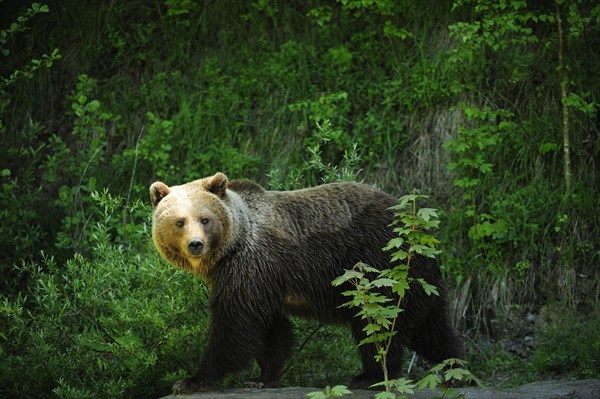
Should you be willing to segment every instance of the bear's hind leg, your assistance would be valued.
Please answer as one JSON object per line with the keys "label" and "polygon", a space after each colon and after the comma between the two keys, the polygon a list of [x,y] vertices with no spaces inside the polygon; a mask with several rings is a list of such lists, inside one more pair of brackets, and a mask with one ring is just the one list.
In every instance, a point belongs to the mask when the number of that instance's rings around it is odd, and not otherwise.
{"label": "bear's hind leg", "polygon": [[294,339],[291,322],[286,316],[282,316],[275,319],[269,328],[266,333],[264,350],[256,358],[261,369],[261,373],[258,379],[249,385],[257,388],[277,386],[282,374],[285,362],[291,354],[294,344]]}
{"label": "bear's hind leg", "polygon": [[436,364],[450,358],[464,359],[465,353],[463,340],[455,333],[449,320],[445,310],[445,306],[434,306],[423,324],[415,334],[410,346],[420,355],[432,362]]}
{"label": "bear's hind leg", "polygon": [[[362,373],[352,378],[349,383],[349,388],[354,388],[369,389],[373,384],[384,381],[384,376],[381,363],[375,360],[376,351],[373,343],[359,346],[359,352],[363,369]],[[398,338],[394,338],[390,346],[386,359],[388,374],[389,379],[397,378],[401,375],[404,347],[402,343]],[[365,336],[362,330],[362,324],[353,324],[352,329],[355,340],[358,344]],[[385,389],[382,387],[376,389]]]}

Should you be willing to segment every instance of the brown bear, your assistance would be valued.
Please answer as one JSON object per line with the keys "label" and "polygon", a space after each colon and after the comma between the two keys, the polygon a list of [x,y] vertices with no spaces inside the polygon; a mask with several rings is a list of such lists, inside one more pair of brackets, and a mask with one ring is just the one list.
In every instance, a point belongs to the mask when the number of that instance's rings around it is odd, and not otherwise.
{"label": "brown bear", "polygon": [[[312,318],[324,323],[346,323],[357,342],[364,338],[364,321],[354,316],[357,310],[339,306],[348,299],[340,294],[349,287],[333,287],[331,281],[360,261],[380,269],[389,268],[390,254],[381,249],[395,236],[390,225],[394,217],[389,208],[397,203],[393,197],[364,184],[352,183],[335,183],[294,191],[268,191],[252,181],[229,181],[223,173],[218,174],[172,188],[161,182],[154,182],[150,188],[153,217],[152,236],[159,253],[175,266],[202,276],[209,288],[212,320],[207,344],[195,376],[175,383],[174,393],[186,393],[208,389],[228,374],[247,369],[255,359],[262,370],[258,382],[262,386],[275,386],[280,379],[284,364],[291,352],[294,338],[289,317],[295,315]],[[408,346],[430,361],[439,362],[450,357],[463,358],[463,344],[450,325],[441,274],[434,258],[416,257],[411,266],[411,276],[424,279],[438,288],[439,296],[428,296],[418,285],[407,291],[397,325],[397,331],[388,355],[388,368],[392,379],[400,374],[403,349]],[[372,344],[359,347],[363,372],[352,380],[351,386],[364,387],[383,379],[380,365],[375,360]]]}

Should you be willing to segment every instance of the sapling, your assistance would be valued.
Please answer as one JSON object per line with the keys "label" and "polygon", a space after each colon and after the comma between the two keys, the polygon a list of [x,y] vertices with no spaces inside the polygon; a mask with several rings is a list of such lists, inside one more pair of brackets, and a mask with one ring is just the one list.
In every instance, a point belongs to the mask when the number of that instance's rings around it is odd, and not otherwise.
{"label": "sapling", "polygon": [[[402,302],[408,290],[419,285],[427,295],[439,295],[437,288],[421,278],[414,278],[409,275],[412,260],[418,255],[433,258],[441,252],[435,248],[439,241],[430,232],[440,224],[436,208],[417,208],[417,202],[430,197],[415,193],[401,197],[397,205],[391,208],[394,212],[393,230],[397,235],[382,249],[391,253],[390,268],[380,270],[360,262],[332,282],[335,287],[349,283],[355,288],[342,293],[351,299],[341,306],[360,308],[356,316],[365,320],[366,324],[363,330],[366,336],[358,345],[374,344],[376,351],[375,360],[381,364],[383,381],[372,386],[383,386],[385,390],[374,397],[380,399],[396,399],[396,393],[414,393],[413,389],[433,388],[454,378],[460,380],[471,376],[470,372],[453,366],[463,366],[463,362],[457,359],[449,359],[431,369],[432,373],[416,383],[406,378],[390,379],[387,362],[387,356],[396,331],[395,327],[402,309]],[[449,367],[453,367],[440,376],[439,372]]]}

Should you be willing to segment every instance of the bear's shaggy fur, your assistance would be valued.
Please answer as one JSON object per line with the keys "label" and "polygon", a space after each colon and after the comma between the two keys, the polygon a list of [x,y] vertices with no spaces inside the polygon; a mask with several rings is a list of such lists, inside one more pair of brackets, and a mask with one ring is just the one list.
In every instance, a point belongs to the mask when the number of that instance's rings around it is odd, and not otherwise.
{"label": "bear's shaggy fur", "polygon": [[[228,374],[245,369],[256,359],[262,371],[258,381],[266,386],[276,385],[293,346],[293,336],[289,315],[297,315],[316,319],[324,323],[344,323],[350,326],[356,342],[364,338],[364,321],[354,317],[356,310],[339,306],[348,299],[340,294],[349,287],[334,288],[330,282],[360,261],[380,269],[389,268],[390,255],[381,250],[394,235],[390,227],[394,214],[388,209],[397,203],[394,198],[369,186],[355,183],[336,183],[295,191],[268,191],[251,181],[228,181],[223,173],[218,174],[172,188],[158,181],[149,188],[153,209],[153,240],[161,255],[175,266],[202,276],[209,286],[212,321],[208,343],[195,376],[174,384],[175,393],[184,393],[208,389]],[[438,288],[440,296],[427,296],[419,286],[408,290],[397,323],[397,332],[387,356],[391,379],[400,374],[403,347],[409,347],[433,362],[464,355],[463,343],[453,332],[447,316],[447,305],[440,272],[433,258],[416,257],[411,264],[411,276],[424,279]],[[362,345],[359,349],[364,372],[352,380],[353,387],[366,386],[383,379],[380,365],[375,362],[372,345]]]}

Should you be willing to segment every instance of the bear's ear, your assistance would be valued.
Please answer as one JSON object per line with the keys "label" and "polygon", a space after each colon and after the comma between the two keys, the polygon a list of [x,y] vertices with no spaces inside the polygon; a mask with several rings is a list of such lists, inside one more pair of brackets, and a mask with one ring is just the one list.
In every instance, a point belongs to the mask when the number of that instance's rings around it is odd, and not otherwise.
{"label": "bear's ear", "polygon": [[206,190],[220,197],[224,197],[225,195],[228,182],[228,179],[224,173],[218,172],[208,181],[205,186]]}
{"label": "bear's ear", "polygon": [[150,197],[153,208],[155,208],[164,197],[169,194],[170,190],[168,186],[161,182],[154,182],[150,187]]}

